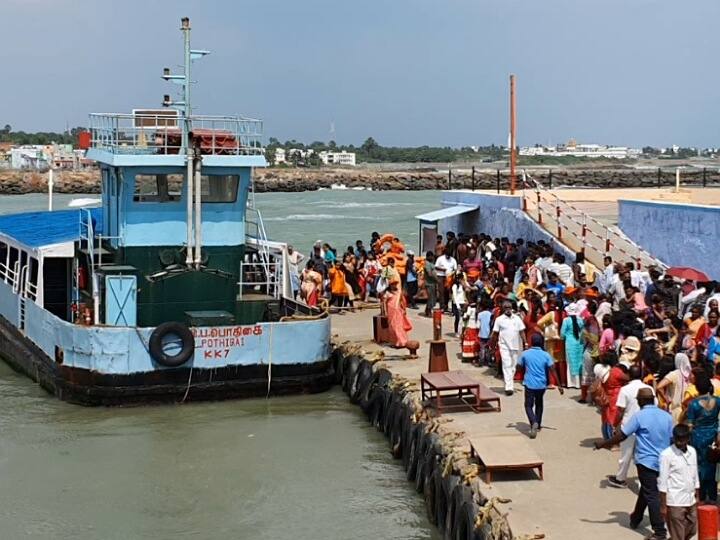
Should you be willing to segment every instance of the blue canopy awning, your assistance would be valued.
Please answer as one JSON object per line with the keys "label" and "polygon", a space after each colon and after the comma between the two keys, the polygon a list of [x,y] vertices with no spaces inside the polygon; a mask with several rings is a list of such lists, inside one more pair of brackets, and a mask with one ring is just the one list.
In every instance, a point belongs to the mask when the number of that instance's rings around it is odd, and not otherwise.
{"label": "blue canopy awning", "polygon": [[455,205],[422,214],[414,217],[422,222],[436,222],[443,219],[474,211],[478,210],[478,206],[464,205]]}
{"label": "blue canopy awning", "polygon": [[[34,212],[11,214],[0,216],[0,234],[5,235],[30,248],[38,248],[49,245],[67,242],[73,242],[80,239],[80,224],[81,216],[86,220],[85,210],[77,209],[66,210]],[[102,208],[92,208],[90,211],[94,224],[95,233],[101,232],[102,220]]]}

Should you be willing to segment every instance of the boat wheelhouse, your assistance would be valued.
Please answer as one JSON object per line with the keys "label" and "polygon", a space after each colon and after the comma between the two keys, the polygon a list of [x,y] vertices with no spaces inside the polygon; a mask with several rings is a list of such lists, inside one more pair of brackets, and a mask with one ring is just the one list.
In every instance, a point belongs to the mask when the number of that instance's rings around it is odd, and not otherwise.
{"label": "boat wheelhouse", "polygon": [[253,168],[266,166],[261,140],[262,121],[238,116],[203,116],[191,114],[189,86],[191,61],[208,53],[189,48],[190,21],[184,18],[185,68],[183,75],[171,75],[166,68],[163,78],[182,85],[184,100],[176,104],[166,95],[163,110],[139,109],[129,114],[91,114],[88,156],[99,164],[102,186],[102,207],[0,216],[0,354],[14,367],[25,372],[62,399],[87,404],[104,404],[222,398],[323,390],[330,386],[332,377],[329,357],[330,319],[293,300],[286,244],[268,241],[259,210],[254,206]]}

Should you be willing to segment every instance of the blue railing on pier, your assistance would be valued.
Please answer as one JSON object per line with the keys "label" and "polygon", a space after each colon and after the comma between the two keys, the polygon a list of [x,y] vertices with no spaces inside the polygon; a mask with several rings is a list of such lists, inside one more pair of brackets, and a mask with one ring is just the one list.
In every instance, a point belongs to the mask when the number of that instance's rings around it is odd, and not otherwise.
{"label": "blue railing on pier", "polygon": [[[184,144],[183,127],[184,119],[180,116],[165,114],[128,114],[99,113],[90,115],[91,147],[117,154],[154,155],[170,155],[187,153]],[[204,155],[261,155],[264,150],[261,142],[263,127],[261,120],[230,116],[206,116],[192,115],[190,119],[190,130],[193,134],[195,143]]]}

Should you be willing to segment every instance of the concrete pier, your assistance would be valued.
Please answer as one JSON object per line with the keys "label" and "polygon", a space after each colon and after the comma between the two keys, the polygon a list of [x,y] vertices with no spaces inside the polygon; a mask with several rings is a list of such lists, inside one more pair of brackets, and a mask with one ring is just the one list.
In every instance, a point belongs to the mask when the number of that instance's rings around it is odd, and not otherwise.
{"label": "concrete pier", "polygon": [[[637,483],[633,471],[629,480],[634,489],[617,489],[608,485],[606,476],[616,473],[618,452],[595,451],[592,444],[600,435],[600,415],[594,406],[577,403],[579,391],[568,389],[563,397],[555,389],[546,392],[543,428],[536,439],[528,441],[544,461],[544,481],[539,480],[535,473],[522,471],[495,474],[491,486],[476,478],[475,484],[485,499],[494,500],[496,509],[507,517],[514,538],[541,538],[558,539],[591,538],[636,539],[651,533],[647,517],[638,530],[630,530],[628,514],[634,506]],[[502,395],[502,412],[443,412],[441,431],[446,435],[457,434],[456,448],[469,450],[468,437],[504,434],[526,434],[529,428],[524,412],[522,386],[517,382],[515,395],[507,398],[502,392],[502,382],[494,376],[494,369],[474,367],[460,362],[460,344],[457,337],[446,335],[450,369],[461,369]],[[407,380],[419,389],[420,374],[427,371],[428,347],[426,341],[432,336],[432,320],[418,315],[419,311],[407,310],[414,327],[411,336],[422,344],[418,359],[408,359],[405,351],[380,346],[372,342],[372,316],[378,309],[367,309],[333,316],[333,333],[337,342],[350,342],[361,347],[368,359],[385,356],[372,367],[388,369],[394,378]],[[452,331],[452,318],[445,316],[443,322],[444,335]],[[504,538],[498,534],[486,538]],[[510,498],[508,503],[497,502]]]}

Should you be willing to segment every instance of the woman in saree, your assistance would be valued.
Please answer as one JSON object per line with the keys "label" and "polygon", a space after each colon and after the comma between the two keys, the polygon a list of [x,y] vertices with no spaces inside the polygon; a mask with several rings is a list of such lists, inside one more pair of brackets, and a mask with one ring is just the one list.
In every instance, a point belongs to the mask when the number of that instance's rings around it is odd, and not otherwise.
{"label": "woman in saree", "polygon": [[396,348],[408,348],[414,357],[419,346],[419,342],[409,339],[408,332],[412,330],[412,325],[407,316],[405,296],[402,291],[400,279],[388,281],[388,287],[384,293],[382,299],[384,310],[388,320],[388,329],[391,341],[391,345]]}
{"label": "woman in saree", "polygon": [[696,304],[692,306],[689,318],[685,321],[689,335],[697,343],[702,343],[703,335],[702,335],[706,322],[702,314],[703,306]]}
{"label": "woman in saree", "polygon": [[323,281],[322,276],[319,272],[315,271],[315,264],[313,260],[309,260],[301,275],[301,280],[300,295],[302,299],[307,305],[312,307],[317,306]]}
{"label": "woman in saree", "polygon": [[671,414],[676,425],[680,418],[682,411],[682,400],[689,385],[692,370],[689,358],[685,353],[677,353],[675,356],[675,369],[666,375],[657,386],[657,391],[658,397],[662,402],[666,404],[667,409]]}
{"label": "woman in saree", "polygon": [[567,388],[580,388],[580,379],[583,369],[583,362],[584,344],[582,332],[584,326],[584,322],[580,315],[580,311],[576,303],[572,303],[565,309],[567,316],[562,323],[560,331],[560,335],[565,341],[565,345],[567,368]]}
{"label": "woman in saree", "polygon": [[[562,320],[562,311],[557,300],[553,298],[546,303],[546,312],[544,316],[539,319],[537,323],[538,327],[542,329],[545,342],[545,348],[548,353],[553,358],[556,369],[550,371],[550,375],[549,382],[551,386],[565,386],[566,371],[565,366],[565,353],[563,341],[560,336],[559,331]],[[560,380],[556,380],[555,372],[560,378]]]}
{"label": "woman in saree", "polygon": [[720,400],[712,395],[713,390],[709,377],[703,371],[696,375],[695,385],[700,396],[691,401],[687,409],[686,418],[688,424],[691,428],[691,443],[697,452],[698,471],[700,486],[700,501],[708,501],[715,505],[717,497],[716,464],[711,462],[708,455],[710,447],[718,438],[718,416],[720,412]]}
{"label": "woman in saree", "polygon": [[580,403],[587,403],[588,391],[594,379],[594,366],[597,362],[600,354],[599,349],[600,334],[601,332],[599,323],[595,315],[598,307],[595,301],[588,302],[586,313],[584,320],[583,338],[585,342],[585,346],[583,354],[583,366],[582,371]]}

